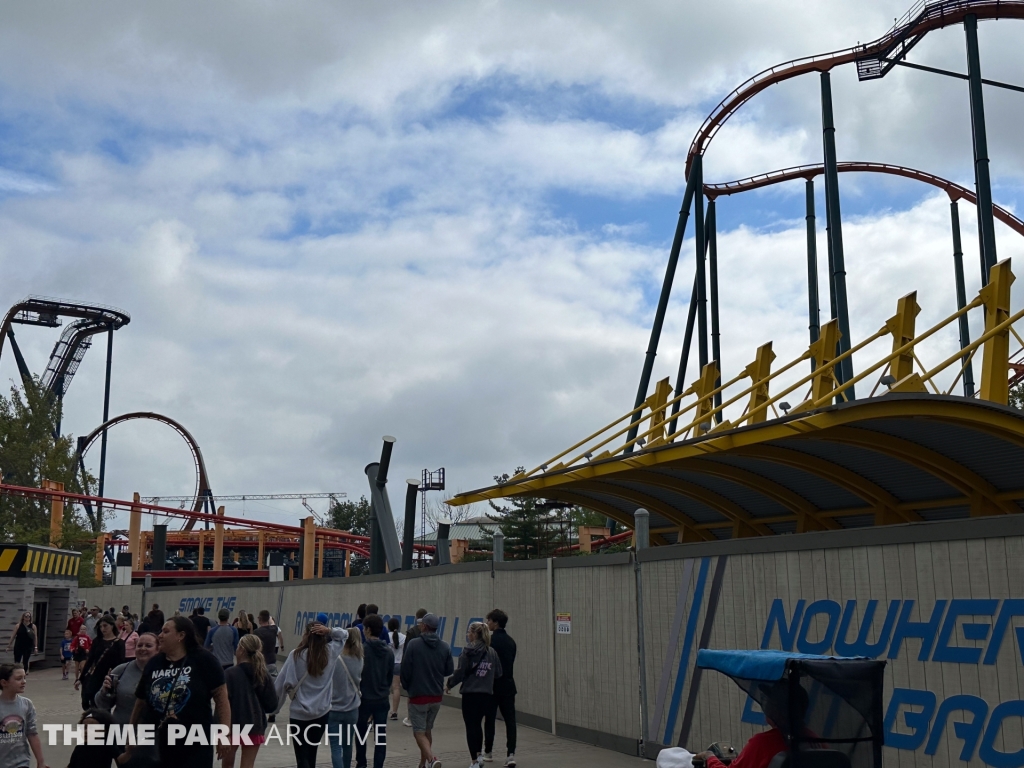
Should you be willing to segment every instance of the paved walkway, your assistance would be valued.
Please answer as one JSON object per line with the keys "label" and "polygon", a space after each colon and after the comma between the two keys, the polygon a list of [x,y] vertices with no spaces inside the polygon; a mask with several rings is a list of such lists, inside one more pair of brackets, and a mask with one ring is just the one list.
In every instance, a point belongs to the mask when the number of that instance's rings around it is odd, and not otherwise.
{"label": "paved walkway", "polygon": [[[589,768],[617,768],[627,766],[653,768],[653,762],[565,739],[552,737],[549,733],[519,726],[518,734],[517,763],[523,768],[565,768],[582,764]],[[73,747],[47,746],[46,736],[41,727],[44,723],[76,723],[81,715],[80,700],[70,681],[62,681],[59,668],[33,672],[30,676],[25,695],[35,703],[46,761],[50,768],[66,768]],[[446,768],[465,768],[470,762],[461,715],[456,708],[443,707],[434,730],[434,739],[438,755]],[[414,743],[411,730],[399,724],[389,724],[387,768],[416,768],[419,754]],[[294,768],[295,762],[291,748],[275,742],[261,747],[256,762],[257,768]],[[495,740],[502,749],[496,749],[493,768],[500,768],[504,758],[504,728],[499,722]],[[330,751],[322,746],[318,753],[318,767],[330,768]],[[286,719],[282,714],[277,720],[281,732]],[[400,708],[404,712],[404,701]]]}

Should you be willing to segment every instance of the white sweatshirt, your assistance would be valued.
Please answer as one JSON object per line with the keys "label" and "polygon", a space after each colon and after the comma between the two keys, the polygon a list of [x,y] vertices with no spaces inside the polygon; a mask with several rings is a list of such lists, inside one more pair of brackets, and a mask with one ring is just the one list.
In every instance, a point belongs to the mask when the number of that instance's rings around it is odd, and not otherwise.
{"label": "white sweatshirt", "polygon": [[[331,640],[328,646],[328,664],[325,670],[317,677],[307,674],[305,651],[298,655],[292,650],[274,682],[280,703],[290,699],[289,716],[290,720],[314,720],[328,713],[331,709],[333,685],[333,673],[348,633],[347,629],[335,628],[331,630]],[[294,699],[290,698],[289,691],[295,693]]]}

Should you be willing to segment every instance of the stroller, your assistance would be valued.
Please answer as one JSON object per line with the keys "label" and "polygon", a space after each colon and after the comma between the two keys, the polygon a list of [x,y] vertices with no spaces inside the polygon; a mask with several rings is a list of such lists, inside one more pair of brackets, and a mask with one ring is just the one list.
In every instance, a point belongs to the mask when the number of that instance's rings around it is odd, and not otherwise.
{"label": "stroller", "polygon": [[755,701],[784,736],[789,749],[775,756],[768,768],[882,768],[883,724],[883,680],[885,661],[862,658],[845,658],[772,651],[725,651],[701,649],[697,657],[697,666],[727,674]]}

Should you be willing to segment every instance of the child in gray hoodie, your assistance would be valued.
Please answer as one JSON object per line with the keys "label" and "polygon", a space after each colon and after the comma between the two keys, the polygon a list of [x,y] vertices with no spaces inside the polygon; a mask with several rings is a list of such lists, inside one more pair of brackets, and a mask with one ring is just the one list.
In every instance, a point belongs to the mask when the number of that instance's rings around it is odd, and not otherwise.
{"label": "child in gray hoodie", "polygon": [[489,701],[493,693],[495,679],[501,676],[502,670],[497,654],[490,646],[490,633],[485,623],[475,622],[469,625],[466,636],[467,643],[460,655],[458,668],[446,683],[446,693],[456,686],[461,685],[462,711],[466,732],[467,743],[474,765],[482,766],[483,722]]}

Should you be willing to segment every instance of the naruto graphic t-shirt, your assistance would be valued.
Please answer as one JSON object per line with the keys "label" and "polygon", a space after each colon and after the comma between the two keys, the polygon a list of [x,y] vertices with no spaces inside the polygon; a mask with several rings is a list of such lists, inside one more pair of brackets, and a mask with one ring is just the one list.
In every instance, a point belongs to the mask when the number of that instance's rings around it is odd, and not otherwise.
{"label": "naruto graphic t-shirt", "polygon": [[27,768],[30,764],[30,749],[27,737],[37,733],[36,714],[33,704],[28,698],[19,695],[12,701],[0,700],[0,768]]}
{"label": "naruto graphic t-shirt", "polygon": [[[198,723],[209,738],[209,725],[213,722],[212,691],[225,684],[223,669],[212,653],[198,649],[175,661],[171,661],[161,652],[147,664],[136,689],[136,697],[145,701],[148,706],[148,721],[159,725],[165,722],[180,724],[187,729]],[[160,745],[161,763],[167,764],[170,753],[174,752],[182,759],[195,761],[197,767],[212,764],[213,746],[186,745],[180,740],[169,750],[164,744]]]}

